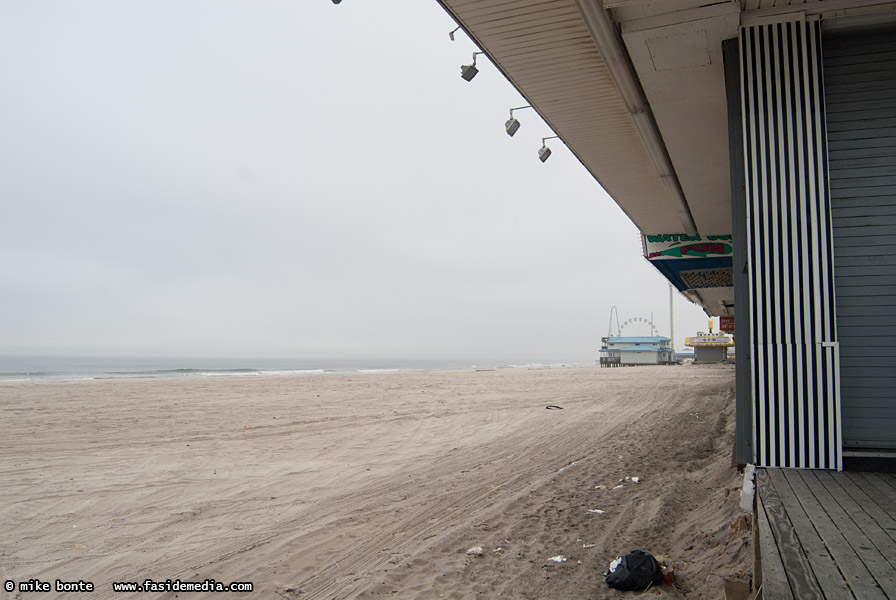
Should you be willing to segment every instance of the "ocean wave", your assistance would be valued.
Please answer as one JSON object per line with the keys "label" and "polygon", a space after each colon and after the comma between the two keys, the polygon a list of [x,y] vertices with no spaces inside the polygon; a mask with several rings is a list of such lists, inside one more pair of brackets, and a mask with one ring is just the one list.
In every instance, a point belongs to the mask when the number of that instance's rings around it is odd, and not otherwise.
{"label": "ocean wave", "polygon": [[47,376],[51,373],[40,371],[0,371],[0,379],[9,380],[6,378],[15,378],[19,377],[26,378],[28,380],[36,378],[39,379]]}
{"label": "ocean wave", "polygon": [[250,368],[222,368],[214,369],[182,368],[175,369],[152,371],[149,373],[170,374],[197,374],[201,375],[222,373],[220,374],[239,374],[243,373],[248,374],[256,374],[260,372],[258,369]]}
{"label": "ocean wave", "polygon": [[[169,369],[138,371],[114,371],[101,374],[91,378],[98,379],[131,379],[148,378],[152,379],[163,378],[215,377],[238,376],[258,376],[263,374],[261,370],[250,368],[223,368],[219,369],[183,368]],[[70,376],[65,379],[72,379]]]}
{"label": "ocean wave", "polygon": [[577,361],[542,360],[428,359],[264,359],[253,358],[241,359],[138,357],[14,357],[0,357],[0,382],[54,381],[126,379],[195,378],[203,377],[310,376],[442,371],[449,370],[536,369],[573,366],[584,363]]}
{"label": "ocean wave", "polygon": [[294,376],[323,374],[327,372],[323,369],[299,369],[297,370],[264,370],[260,371],[260,375],[273,376]]}
{"label": "ocean wave", "polygon": [[252,370],[215,370],[211,371],[199,371],[194,375],[202,377],[215,377],[238,376],[258,376],[262,375],[262,371]]}

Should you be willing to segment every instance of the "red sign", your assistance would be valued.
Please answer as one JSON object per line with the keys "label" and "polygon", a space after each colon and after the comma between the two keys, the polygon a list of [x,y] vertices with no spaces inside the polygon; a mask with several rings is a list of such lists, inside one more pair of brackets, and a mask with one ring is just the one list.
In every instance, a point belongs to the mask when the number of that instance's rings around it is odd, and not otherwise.
{"label": "red sign", "polygon": [[727,333],[734,333],[735,329],[735,322],[733,316],[720,316],[720,322],[719,329]]}

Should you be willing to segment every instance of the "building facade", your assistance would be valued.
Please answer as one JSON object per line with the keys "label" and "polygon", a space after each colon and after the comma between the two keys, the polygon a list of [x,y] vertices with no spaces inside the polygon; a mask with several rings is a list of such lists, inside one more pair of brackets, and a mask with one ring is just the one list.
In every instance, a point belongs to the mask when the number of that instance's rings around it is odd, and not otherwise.
{"label": "building facade", "polygon": [[600,350],[600,365],[605,366],[624,366],[673,364],[673,349],[670,338],[659,336],[609,336],[601,339],[603,344]]}
{"label": "building facade", "polygon": [[896,352],[891,343],[896,327],[896,177],[896,2],[884,0],[739,0],[709,4],[698,0],[479,0],[437,0],[529,102],[641,231],[645,257],[682,293],[711,316],[735,317],[737,384],[737,461],[761,466],[840,469],[854,456],[896,457]]}

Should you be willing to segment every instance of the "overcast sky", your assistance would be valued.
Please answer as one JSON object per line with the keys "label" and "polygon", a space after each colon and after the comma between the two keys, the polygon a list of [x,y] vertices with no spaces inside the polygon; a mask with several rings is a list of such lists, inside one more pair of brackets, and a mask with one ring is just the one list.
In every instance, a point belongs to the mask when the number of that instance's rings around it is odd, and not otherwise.
{"label": "overcast sky", "polygon": [[[536,156],[542,137],[553,134],[531,109],[517,113],[522,129],[511,139],[502,128],[509,108],[526,102],[483,56],[473,82],[461,80],[459,65],[469,63],[474,46],[462,33],[451,43],[453,20],[431,0],[263,0],[0,0],[0,353],[405,358],[595,358],[614,304],[623,320],[653,315],[661,334],[669,335],[669,295],[666,280],[642,258],[637,230],[559,140],[548,140],[554,154],[543,165]],[[708,324],[706,316],[675,292],[676,345]],[[632,325],[625,333],[646,334]]]}

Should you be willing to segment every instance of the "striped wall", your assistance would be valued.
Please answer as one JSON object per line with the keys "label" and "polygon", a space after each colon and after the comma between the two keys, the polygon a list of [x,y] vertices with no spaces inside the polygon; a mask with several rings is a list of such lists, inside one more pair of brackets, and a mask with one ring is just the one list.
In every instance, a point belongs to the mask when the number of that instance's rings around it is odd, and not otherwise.
{"label": "striped wall", "polygon": [[840,469],[842,462],[839,386],[839,362],[834,312],[833,257],[827,165],[819,22],[798,21],[746,27],[740,31],[741,87],[747,215],[749,289],[752,327],[751,335],[754,441],[755,462],[759,466]]}

